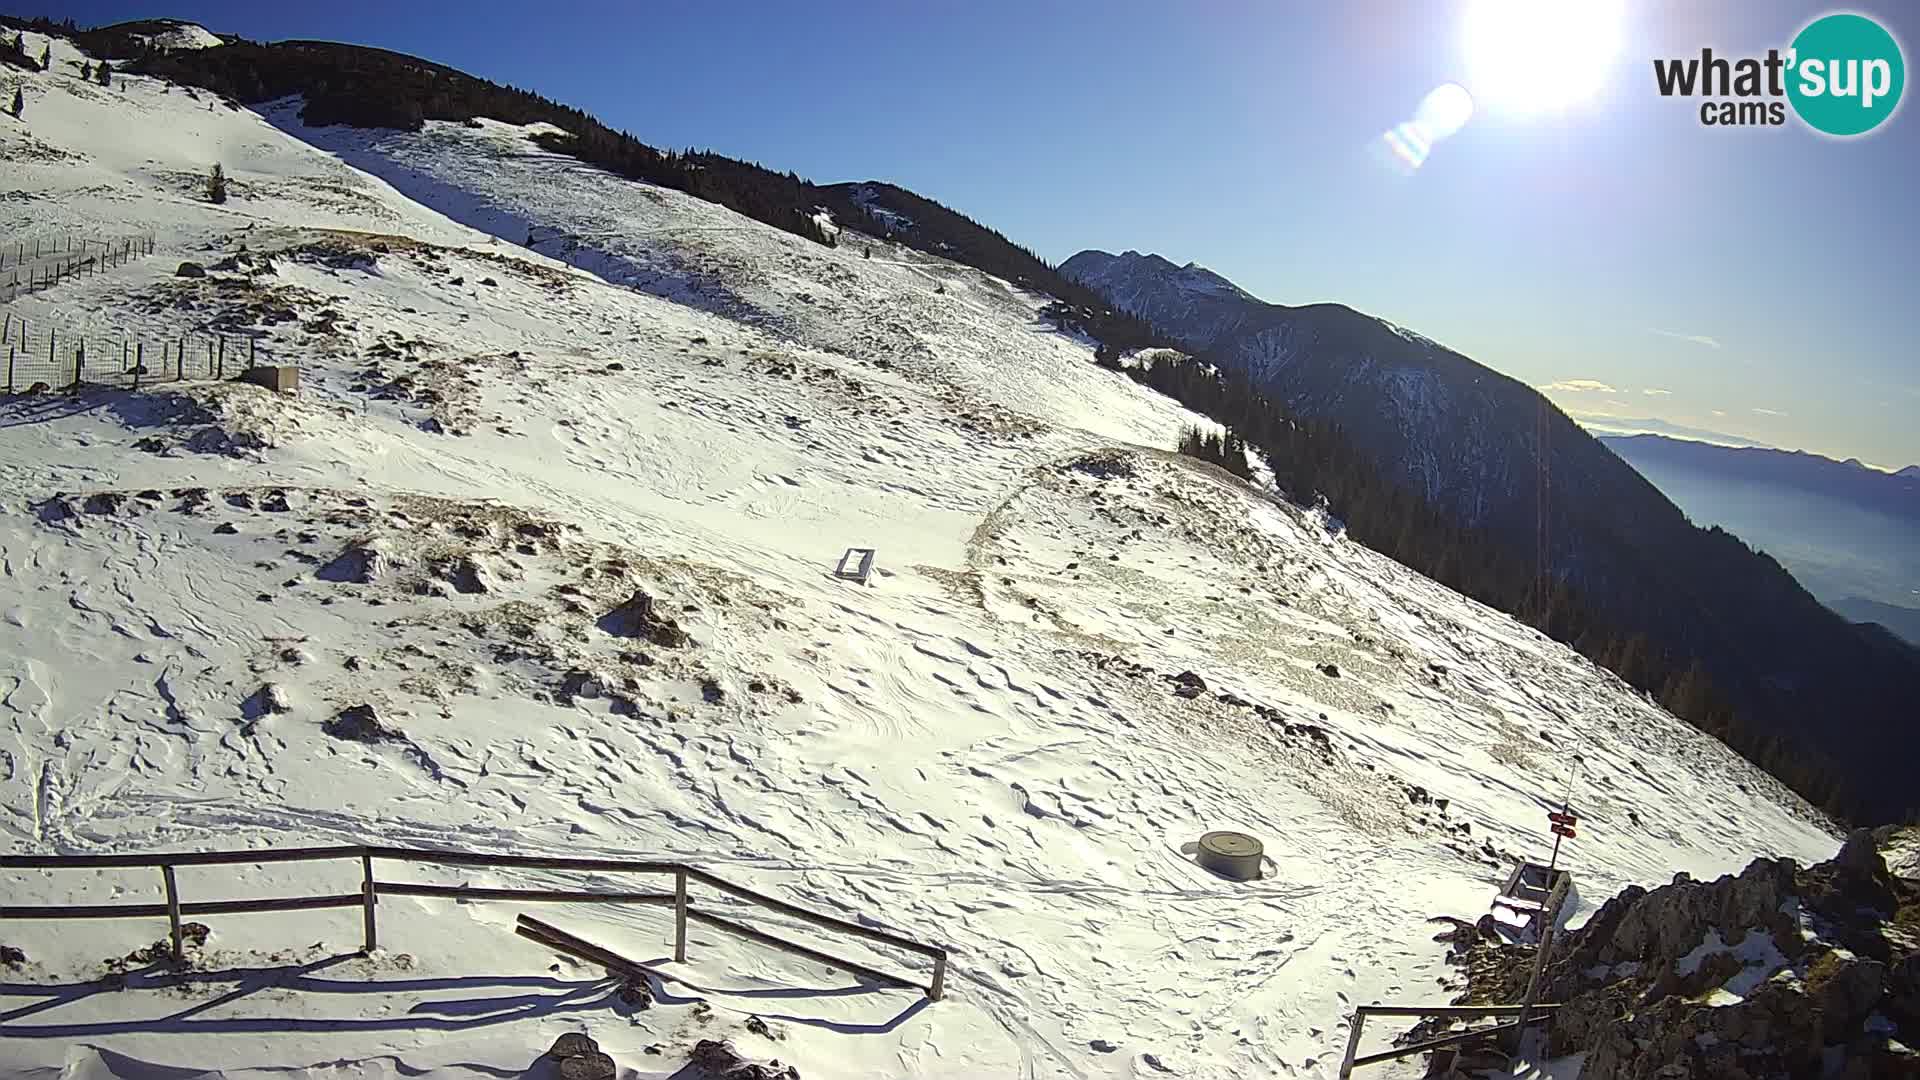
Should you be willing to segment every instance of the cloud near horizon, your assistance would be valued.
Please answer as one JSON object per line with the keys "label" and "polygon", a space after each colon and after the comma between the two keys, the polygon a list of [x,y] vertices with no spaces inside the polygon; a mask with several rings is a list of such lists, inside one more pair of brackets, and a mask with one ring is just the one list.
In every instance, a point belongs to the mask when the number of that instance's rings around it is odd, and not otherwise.
{"label": "cloud near horizon", "polygon": [[1772,417],[1785,417],[1789,414],[1784,411],[1761,407],[1755,407],[1751,410],[1757,414]]}
{"label": "cloud near horizon", "polygon": [[1722,349],[1722,344],[1709,335],[1690,334],[1657,328],[1649,328],[1650,332],[1654,334],[1715,349]]}
{"label": "cloud near horizon", "polygon": [[1650,396],[1670,396],[1672,391],[1661,388],[1647,388],[1642,390],[1642,394]]}
{"label": "cloud near horizon", "polygon": [[1619,392],[1615,387],[1600,381],[1589,379],[1570,379],[1557,381],[1537,387],[1542,392],[1586,392],[1614,394]]}

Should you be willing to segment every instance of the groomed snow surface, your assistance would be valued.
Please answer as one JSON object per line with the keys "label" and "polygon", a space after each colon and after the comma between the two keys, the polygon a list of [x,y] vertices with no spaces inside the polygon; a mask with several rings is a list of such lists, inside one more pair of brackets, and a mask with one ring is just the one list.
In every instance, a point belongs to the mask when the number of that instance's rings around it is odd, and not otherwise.
{"label": "groomed snow surface", "polygon": [[[522,128],[431,123],[421,134],[304,129],[291,102],[256,114],[134,76],[102,90],[65,73],[72,47],[55,41],[56,73],[0,72],[0,96],[26,86],[26,121],[0,120],[4,239],[155,234],[159,255],[7,304],[12,318],[105,342],[236,325],[302,374],[299,396],[197,381],[0,402],[0,803],[9,851],[75,854],[359,843],[688,861],[786,900],[951,948],[947,999],[934,1003],[697,926],[678,965],[665,910],[383,898],[378,953],[361,958],[358,910],[216,917],[183,978],[114,960],[163,936],[163,920],[0,924],[26,958],[0,981],[0,1076],[520,1075],[561,1031],[588,1029],[630,1077],[673,1076],[702,1037],[824,1077],[1331,1077],[1358,1002],[1447,1002],[1458,986],[1427,917],[1481,915],[1517,856],[1544,856],[1546,819],[1579,752],[1580,835],[1561,852],[1592,903],[1627,885],[1734,871],[1761,853],[1821,860],[1837,846],[1826,826],[1773,782],[1566,649],[1330,531],[1325,520],[1167,452],[1196,417],[1110,372],[1036,316],[1046,298],[851,231],[830,250],[675,193],[620,180],[537,148]],[[622,1004],[600,972],[512,936],[522,909],[674,975],[649,1011]],[[342,863],[182,870],[187,900],[355,892],[358,866]],[[155,872],[0,873],[8,904],[158,902]],[[849,957],[925,978],[927,963],[696,892],[696,903]],[[1270,861],[1258,882],[1214,878],[1186,853],[1204,831],[1231,828],[1262,839]],[[381,866],[390,880],[568,888],[671,887],[558,873],[492,873]],[[615,635],[599,619],[639,589],[692,638],[680,646]],[[325,728],[343,708],[371,704],[389,737],[355,742]],[[830,574],[846,546],[880,553],[866,588]],[[197,183],[218,160],[235,196],[212,206]],[[201,280],[171,276],[186,259],[224,268]]]}

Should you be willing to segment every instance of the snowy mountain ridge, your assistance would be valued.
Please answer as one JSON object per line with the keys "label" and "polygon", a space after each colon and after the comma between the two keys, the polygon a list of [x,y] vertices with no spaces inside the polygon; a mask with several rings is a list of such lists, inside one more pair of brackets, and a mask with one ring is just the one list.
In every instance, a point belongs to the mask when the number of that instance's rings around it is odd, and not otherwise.
{"label": "snowy mountain ridge", "polygon": [[[1577,593],[1584,620],[1624,637],[1642,637],[1682,670],[1696,662],[1738,720],[1736,745],[1786,776],[1801,762],[1825,759],[1826,786],[1863,793],[1859,812],[1876,821],[1901,817],[1912,809],[1904,776],[1888,767],[1890,747],[1920,748],[1905,705],[1920,689],[1920,654],[1894,647],[1837,619],[1773,561],[1730,536],[1695,527],[1652,483],[1532,388],[1415,333],[1335,303],[1293,307],[1191,288],[1186,273],[1152,256],[1081,252],[1060,269],[1282,405],[1293,417],[1336,426],[1392,479],[1461,526],[1481,531],[1480,546],[1552,576]],[[1662,695],[1675,688],[1678,670],[1635,681]],[[1838,726],[1808,727],[1806,717],[1815,710],[1844,717]],[[1760,744],[1782,739],[1794,750],[1769,756]],[[1691,719],[1712,723],[1696,703]]]}
{"label": "snowy mountain ridge", "polygon": [[[588,1026],[629,1077],[671,1077],[709,1036],[815,1076],[1332,1076],[1354,1003],[1444,997],[1461,985],[1425,919],[1482,914],[1516,856],[1544,853],[1544,813],[1564,792],[1577,749],[1582,837],[1565,852],[1585,895],[1737,869],[1758,853],[1822,859],[1837,845],[1821,817],[1743,761],[1563,647],[1330,531],[1324,518],[1169,451],[1196,416],[1093,363],[1090,346],[1037,318],[1049,298],[876,237],[826,248],[677,192],[625,180],[540,148],[529,129],[477,118],[404,132],[304,127],[291,101],[253,112],[136,75],[103,89],[60,73],[77,52],[57,38],[53,73],[0,72],[0,91],[25,90],[24,123],[0,122],[0,151],[22,196],[0,203],[6,239],[84,232],[155,235],[160,254],[6,304],[9,319],[93,343],[225,332],[301,369],[298,395],[196,380],[0,398],[0,846],[66,854],[361,842],[686,860],[805,907],[884,925],[953,949],[948,999],[935,1003],[703,929],[646,1012],[626,1006],[598,971],[512,936],[515,905],[384,896],[381,951],[358,957],[358,911],[212,918],[185,979],[125,968],[165,922],[6,923],[6,943],[23,951],[0,992],[0,1075],[285,1075],[290,1070],[433,1077],[522,1069],[561,1032]],[[7,871],[9,903],[153,902],[152,875]],[[181,875],[189,899],[339,892],[339,869],[275,864]],[[556,908],[568,929],[650,962],[672,932],[658,908]],[[1188,845],[1222,827],[1265,841],[1265,876],[1231,883],[1196,866]],[[685,636],[624,637],[605,616],[643,591]],[[609,888],[550,873],[445,872],[438,884]],[[878,549],[870,588],[830,573],[849,546]],[[201,181],[217,161],[232,181],[227,202],[207,202]]]}

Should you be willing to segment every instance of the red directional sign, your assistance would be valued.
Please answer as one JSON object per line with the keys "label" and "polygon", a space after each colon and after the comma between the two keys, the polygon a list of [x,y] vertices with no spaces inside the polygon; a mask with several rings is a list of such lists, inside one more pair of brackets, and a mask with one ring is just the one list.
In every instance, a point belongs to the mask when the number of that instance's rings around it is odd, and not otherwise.
{"label": "red directional sign", "polygon": [[1571,827],[1577,823],[1576,816],[1569,812],[1553,812],[1549,814],[1549,820],[1554,824],[1567,826]]}
{"label": "red directional sign", "polygon": [[1556,823],[1551,826],[1553,833],[1566,838],[1574,838],[1576,834],[1574,826]]}

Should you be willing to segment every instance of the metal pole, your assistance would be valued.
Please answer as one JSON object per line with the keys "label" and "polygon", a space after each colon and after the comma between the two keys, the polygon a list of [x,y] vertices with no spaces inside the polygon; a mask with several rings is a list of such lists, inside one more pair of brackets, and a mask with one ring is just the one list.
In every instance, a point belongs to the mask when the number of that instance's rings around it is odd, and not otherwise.
{"label": "metal pole", "polygon": [[677,963],[684,963],[686,959],[687,913],[687,874],[684,868],[676,869],[675,912],[675,947],[674,958]]}
{"label": "metal pole", "polygon": [[182,928],[178,893],[173,866],[169,864],[161,866],[170,927],[172,955],[173,963],[178,964],[184,961]]}
{"label": "metal pole", "polygon": [[363,872],[363,911],[364,951],[369,954],[375,951],[377,944],[375,907],[376,903],[376,885],[373,873],[372,855],[362,854]]}

